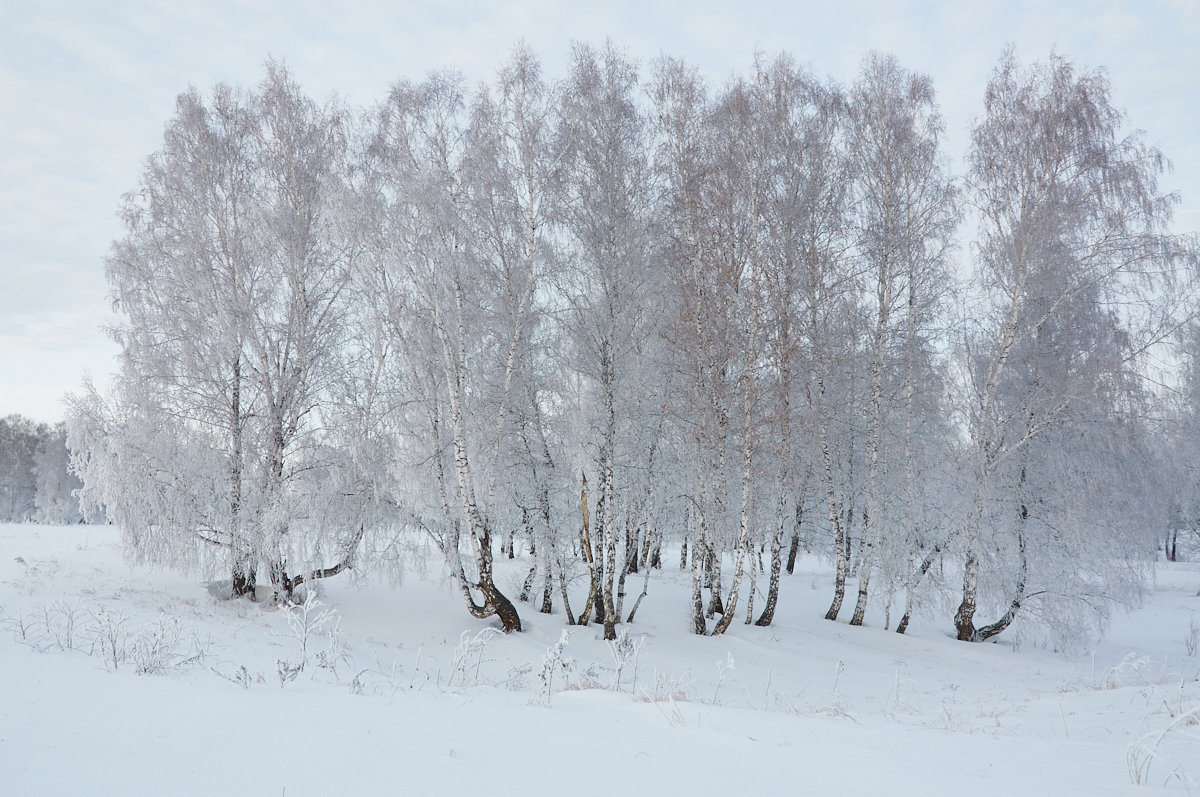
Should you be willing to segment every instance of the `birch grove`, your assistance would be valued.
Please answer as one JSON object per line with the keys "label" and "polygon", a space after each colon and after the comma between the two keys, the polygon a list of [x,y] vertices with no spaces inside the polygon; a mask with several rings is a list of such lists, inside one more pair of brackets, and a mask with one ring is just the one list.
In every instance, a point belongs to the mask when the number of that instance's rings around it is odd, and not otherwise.
{"label": "birch grove", "polygon": [[122,525],[131,558],[227,577],[230,595],[293,600],[297,588],[351,568],[397,570],[427,547],[473,617],[519,632],[525,603],[568,624],[598,623],[610,641],[635,615],[669,562],[692,581],[687,624],[696,634],[728,634],[735,623],[775,623],[786,578],[807,555],[831,567],[831,622],[853,596],[849,625],[943,623],[968,642],[1007,632],[1077,639],[1100,631],[1111,608],[1132,600],[1164,534],[1195,514],[1194,483],[1179,441],[1195,425],[1194,374],[1183,370],[1181,398],[1168,402],[1152,360],[1177,343],[1194,372],[1196,241],[1170,232],[1172,202],[1156,186],[1166,161],[1113,108],[1107,78],[1058,56],[1025,65],[1006,52],[989,81],[963,174],[955,176],[933,82],[887,55],[869,54],[849,87],[817,76],[782,53],[718,84],[679,58],[641,64],[614,44],[575,44],[559,77],[523,46],[481,83],[449,70],[397,81],[378,105],[358,111],[308,98],[284,67],[271,62],[259,87],[186,91],[122,211],[125,230],[107,262],[123,359],[111,390],[86,386],[73,400],[66,434],[85,507]]}

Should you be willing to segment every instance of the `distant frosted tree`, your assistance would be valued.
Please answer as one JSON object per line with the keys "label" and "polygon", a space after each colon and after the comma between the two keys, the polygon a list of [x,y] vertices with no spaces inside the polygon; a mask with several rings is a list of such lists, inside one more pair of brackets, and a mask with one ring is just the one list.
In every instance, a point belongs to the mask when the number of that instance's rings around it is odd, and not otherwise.
{"label": "distant frosted tree", "polygon": [[[764,317],[764,223],[779,131],[773,100],[790,87],[777,84],[761,63],[752,79],[735,81],[713,99],[705,111],[705,135],[701,142],[702,175],[691,196],[680,201],[699,210],[697,223],[690,231],[695,245],[676,273],[683,315],[675,338],[688,379],[679,382],[694,394],[687,411],[694,420],[690,435],[697,459],[697,483],[691,499],[704,518],[701,529],[711,591],[709,615],[720,614],[711,633],[725,633],[737,612],[749,556],[752,576],[757,574],[752,551],[762,536],[761,508],[765,491],[759,483],[770,408],[764,400],[765,371],[762,367],[763,329],[772,319]],[[734,564],[727,591],[722,585],[721,563],[728,550]]]}
{"label": "distant frosted tree", "polygon": [[511,501],[515,511],[501,515],[506,522],[499,539],[509,558],[515,558],[518,531],[523,532],[531,561],[519,598],[528,601],[540,574],[542,612],[552,612],[556,585],[570,623],[570,600],[567,592],[561,524],[575,511],[569,500],[573,478],[561,445],[564,384],[556,363],[561,357],[561,344],[547,317],[547,285],[561,264],[562,250],[555,232],[562,211],[554,192],[562,152],[554,137],[558,90],[545,82],[540,62],[526,47],[517,47],[489,86],[480,88],[473,99],[467,136],[468,217],[476,239],[481,276],[495,296],[491,301],[498,332],[492,355],[506,362],[504,379],[494,387],[503,413],[487,442],[496,461],[508,465],[490,473],[494,491]]}
{"label": "distant frosted tree", "polygon": [[1193,321],[1181,329],[1175,342],[1182,368],[1178,389],[1167,404],[1169,421],[1162,432],[1160,447],[1165,471],[1171,487],[1168,497],[1171,503],[1171,510],[1164,530],[1164,556],[1169,561],[1183,561],[1200,548],[1200,433],[1200,325]]}
{"label": "distant frosted tree", "polygon": [[[829,467],[825,469],[830,519],[839,515],[832,450],[833,407],[845,397],[833,395],[836,370],[851,364],[833,350],[847,343],[841,324],[851,292],[846,259],[846,163],[839,146],[843,105],[839,94],[783,58],[756,61],[754,74],[710,98],[706,86],[686,64],[666,58],[659,62],[652,92],[659,125],[658,163],[664,182],[663,214],[670,241],[671,286],[677,310],[668,334],[678,376],[670,392],[685,452],[688,530],[693,576],[693,628],[704,634],[707,616],[720,615],[713,632],[725,632],[734,615],[748,560],[771,534],[771,575],[761,624],[769,624],[777,601],[784,532],[803,498],[794,482],[821,470],[799,453],[810,436],[822,440]],[[730,553],[734,568],[727,592],[722,583],[722,559]],[[749,574],[753,592],[760,563],[755,560]],[[711,591],[706,610],[700,595],[705,586]],[[747,617],[752,619],[753,601],[748,600]]]}
{"label": "distant frosted tree", "polygon": [[83,484],[70,469],[70,453],[66,443],[66,427],[62,422],[50,429],[40,442],[34,457],[36,519],[40,522],[58,524],[75,523],[82,519],[80,504],[76,492]]}
{"label": "distant frosted tree", "polygon": [[36,470],[39,450],[51,434],[50,428],[19,415],[11,415],[0,420],[0,522],[21,522],[34,519],[37,508],[37,483]]}

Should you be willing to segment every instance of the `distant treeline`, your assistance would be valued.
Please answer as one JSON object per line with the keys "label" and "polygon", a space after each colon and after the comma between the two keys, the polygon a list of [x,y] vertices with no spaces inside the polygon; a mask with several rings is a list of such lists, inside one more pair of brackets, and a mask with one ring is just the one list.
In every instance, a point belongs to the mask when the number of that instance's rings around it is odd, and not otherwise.
{"label": "distant treeline", "polygon": [[65,424],[60,423],[53,425],[39,423],[19,415],[11,415],[0,420],[0,522],[76,523],[83,519],[75,492],[83,484],[69,470],[70,455],[66,446]]}

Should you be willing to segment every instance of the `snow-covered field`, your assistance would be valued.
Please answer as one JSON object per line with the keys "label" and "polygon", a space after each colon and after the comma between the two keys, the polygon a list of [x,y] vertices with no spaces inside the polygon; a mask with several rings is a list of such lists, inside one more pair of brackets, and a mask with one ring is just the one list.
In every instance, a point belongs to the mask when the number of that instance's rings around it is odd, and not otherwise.
{"label": "snow-covered field", "polygon": [[624,667],[595,626],[573,628],[559,658],[551,652],[565,627],[562,614],[545,616],[521,605],[526,632],[505,637],[467,615],[457,594],[435,574],[409,576],[398,588],[341,577],[329,580],[307,612],[215,597],[199,579],[123,565],[113,527],[0,526],[0,794],[260,794],[264,795],[403,794],[847,794],[1098,795],[1144,793],[1133,781],[1180,790],[1200,784],[1200,596],[1200,564],[1162,565],[1146,606],[1116,620],[1107,639],[1095,649],[1068,655],[1030,645],[957,643],[930,623],[915,623],[907,636],[821,620],[831,592],[827,568],[811,560],[785,579],[775,626],[763,629],[737,624],[721,639],[687,634],[687,576],[672,570],[656,574],[629,635]]}

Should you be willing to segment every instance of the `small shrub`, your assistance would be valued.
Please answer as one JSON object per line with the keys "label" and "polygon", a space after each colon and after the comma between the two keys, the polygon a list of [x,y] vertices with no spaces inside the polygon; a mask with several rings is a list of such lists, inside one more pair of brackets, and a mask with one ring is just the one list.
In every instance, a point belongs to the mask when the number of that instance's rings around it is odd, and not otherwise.
{"label": "small shrub", "polygon": [[182,631],[179,620],[173,616],[163,615],[152,626],[139,630],[129,648],[129,657],[137,674],[161,674],[181,664],[189,658],[183,655],[178,648]]}
{"label": "small shrub", "polygon": [[92,642],[92,651],[98,651],[107,669],[118,671],[120,663],[126,659],[128,654],[127,649],[129,634],[125,612],[114,613],[101,605],[90,610],[90,623],[86,631]]}

